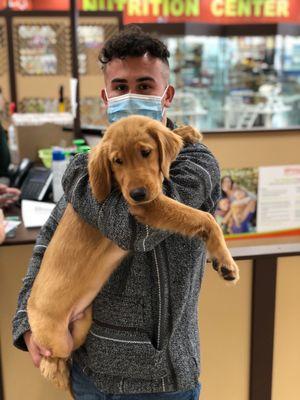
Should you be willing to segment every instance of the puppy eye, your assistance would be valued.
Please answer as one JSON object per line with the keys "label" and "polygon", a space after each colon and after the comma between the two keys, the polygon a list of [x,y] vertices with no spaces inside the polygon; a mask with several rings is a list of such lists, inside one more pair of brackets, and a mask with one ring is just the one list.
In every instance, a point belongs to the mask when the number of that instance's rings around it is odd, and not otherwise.
{"label": "puppy eye", "polygon": [[145,150],[141,150],[141,153],[144,158],[146,158],[150,155],[151,151],[150,149],[143,149]]}
{"label": "puppy eye", "polygon": [[120,158],[115,158],[114,161],[114,163],[116,163],[120,165],[124,163],[123,162]]}

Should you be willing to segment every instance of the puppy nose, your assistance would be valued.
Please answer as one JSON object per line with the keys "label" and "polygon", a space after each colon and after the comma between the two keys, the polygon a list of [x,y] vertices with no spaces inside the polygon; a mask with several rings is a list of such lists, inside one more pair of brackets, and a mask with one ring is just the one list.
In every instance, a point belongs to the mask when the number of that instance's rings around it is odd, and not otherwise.
{"label": "puppy nose", "polygon": [[130,191],[130,196],[133,200],[138,201],[140,201],[145,200],[147,192],[145,188],[141,187],[142,188],[137,188]]}

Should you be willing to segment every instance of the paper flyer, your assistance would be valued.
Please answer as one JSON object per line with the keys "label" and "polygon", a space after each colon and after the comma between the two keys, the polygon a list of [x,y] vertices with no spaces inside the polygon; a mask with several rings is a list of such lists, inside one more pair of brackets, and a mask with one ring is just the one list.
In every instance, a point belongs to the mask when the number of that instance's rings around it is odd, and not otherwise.
{"label": "paper flyer", "polygon": [[55,204],[43,202],[27,200],[22,200],[22,218],[25,228],[34,228],[43,226],[45,222],[46,222],[55,206]]}
{"label": "paper flyer", "polygon": [[300,228],[300,165],[286,165],[284,166],[260,167],[259,170],[258,196],[257,223],[257,232],[275,231],[289,229]]}

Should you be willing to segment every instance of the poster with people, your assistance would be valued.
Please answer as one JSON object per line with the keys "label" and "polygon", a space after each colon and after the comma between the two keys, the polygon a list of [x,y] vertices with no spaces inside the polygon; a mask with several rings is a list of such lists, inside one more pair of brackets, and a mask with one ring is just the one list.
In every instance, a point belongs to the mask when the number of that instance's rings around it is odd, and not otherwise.
{"label": "poster with people", "polygon": [[242,169],[230,169],[222,170],[221,186],[222,190],[222,194],[216,210],[215,217],[218,223],[221,227],[225,235],[237,235],[256,232],[257,191],[258,185],[258,168],[244,168]]}

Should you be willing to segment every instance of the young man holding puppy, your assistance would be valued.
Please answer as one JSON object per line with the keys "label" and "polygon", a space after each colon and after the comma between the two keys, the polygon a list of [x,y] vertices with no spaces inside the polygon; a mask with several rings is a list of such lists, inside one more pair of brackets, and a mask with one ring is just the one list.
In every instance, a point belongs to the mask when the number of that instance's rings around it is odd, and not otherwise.
{"label": "young man holding puppy", "polygon": [[[39,366],[41,355],[51,355],[50,350],[40,348],[32,338],[26,312],[27,299],[47,246],[69,201],[84,220],[96,227],[107,237],[124,249],[131,250],[130,255],[122,262],[93,302],[93,323],[84,345],[72,354],[71,383],[75,399],[125,399],[129,400],[170,399],[198,399],[200,390],[199,377],[199,348],[197,303],[206,257],[205,242],[157,230],[138,223],[128,210],[128,206],[118,189],[114,189],[101,205],[93,198],[88,182],[87,155],[79,155],[73,159],[64,176],[63,183],[65,194],[40,232],[19,298],[18,307],[13,323],[14,345],[23,350],[28,350],[35,365]],[[163,43],[135,27],[129,27],[104,45],[100,57],[103,68],[106,88],[102,90],[101,96],[107,108],[108,120],[112,122],[131,114],[145,115],[161,121],[173,130],[173,123],[166,118],[166,110],[171,104],[175,90],[169,83],[168,51]],[[192,207],[213,213],[220,196],[220,174],[218,165],[214,157],[204,145],[199,144],[185,146],[171,166],[170,179],[163,182],[163,189],[166,195]]]}

